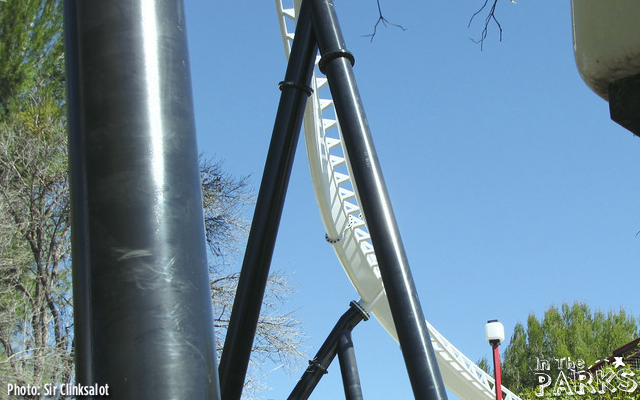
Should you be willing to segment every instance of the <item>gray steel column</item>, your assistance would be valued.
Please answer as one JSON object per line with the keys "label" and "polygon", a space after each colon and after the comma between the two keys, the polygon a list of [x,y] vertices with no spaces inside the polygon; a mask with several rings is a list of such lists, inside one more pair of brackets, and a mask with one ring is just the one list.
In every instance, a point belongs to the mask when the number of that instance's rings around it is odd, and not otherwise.
{"label": "gray steel column", "polygon": [[69,138],[73,217],[73,259],[77,382],[83,385],[109,385],[109,397],[121,400],[219,399],[211,301],[205,244],[199,171],[183,5],[182,0],[65,0],[65,27],[68,76]]}
{"label": "gray steel column", "polygon": [[333,2],[329,0],[304,0],[311,3],[314,30],[321,55],[320,68],[327,77],[342,131],[344,145],[348,152],[353,175],[359,194],[359,198],[375,250],[383,282],[414,394],[416,399],[447,399],[446,394],[426,323],[386,187],[352,68],[354,57],[347,51],[338,21]]}

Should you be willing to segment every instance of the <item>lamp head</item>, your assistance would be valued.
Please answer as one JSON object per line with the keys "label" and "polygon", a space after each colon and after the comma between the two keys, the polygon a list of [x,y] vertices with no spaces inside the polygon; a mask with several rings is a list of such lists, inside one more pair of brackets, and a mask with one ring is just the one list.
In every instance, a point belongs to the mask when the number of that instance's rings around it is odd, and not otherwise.
{"label": "lamp head", "polygon": [[488,342],[492,345],[499,345],[505,338],[504,327],[502,323],[498,322],[498,320],[489,320],[485,327],[486,338]]}

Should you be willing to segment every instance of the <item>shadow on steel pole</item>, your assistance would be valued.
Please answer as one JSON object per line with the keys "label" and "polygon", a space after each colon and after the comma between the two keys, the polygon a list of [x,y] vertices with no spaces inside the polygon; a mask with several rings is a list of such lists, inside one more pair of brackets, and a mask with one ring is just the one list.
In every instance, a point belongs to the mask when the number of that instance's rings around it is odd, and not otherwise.
{"label": "shadow on steel pole", "polygon": [[357,365],[352,338],[350,330],[344,330],[338,338],[338,355],[346,400],[363,400],[362,390]]}
{"label": "shadow on steel pole", "polygon": [[317,52],[317,47],[312,34],[309,15],[303,2],[284,82],[279,83],[282,92],[255,210],[242,267],[220,364],[221,392],[224,400],[239,400],[241,395],[266,285],[277,234],[307,99],[311,92],[310,85]]}
{"label": "shadow on steel pole", "polygon": [[376,253],[378,263],[415,398],[433,400],[447,398],[428,330],[390,202],[352,69],[354,57],[347,51],[332,0],[304,0],[311,3],[313,24],[321,56],[320,69],[327,77],[342,131],[344,144],[348,153],[362,208]]}
{"label": "shadow on steel pole", "polygon": [[108,385],[109,397],[121,400],[220,399],[214,341],[212,311],[204,232],[200,181],[183,5],[182,0],[64,0],[68,88],[70,176],[73,213],[72,232],[75,323],[76,380],[81,385]]}

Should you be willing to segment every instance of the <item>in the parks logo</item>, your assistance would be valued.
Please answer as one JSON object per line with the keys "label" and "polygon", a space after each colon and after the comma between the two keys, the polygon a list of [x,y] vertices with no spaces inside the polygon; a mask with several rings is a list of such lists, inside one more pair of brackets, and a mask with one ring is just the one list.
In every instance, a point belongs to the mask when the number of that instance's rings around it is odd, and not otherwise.
{"label": "in the parks logo", "polygon": [[569,357],[542,359],[536,357],[536,365],[534,369],[538,383],[535,393],[539,398],[545,395],[559,396],[564,395],[570,395],[600,394],[621,392],[634,393],[638,387],[638,383],[632,378],[636,375],[629,366],[625,364],[622,357],[614,357],[614,362],[606,365],[610,368],[600,368],[592,372],[591,367],[585,368],[585,362],[579,359],[573,360]]}

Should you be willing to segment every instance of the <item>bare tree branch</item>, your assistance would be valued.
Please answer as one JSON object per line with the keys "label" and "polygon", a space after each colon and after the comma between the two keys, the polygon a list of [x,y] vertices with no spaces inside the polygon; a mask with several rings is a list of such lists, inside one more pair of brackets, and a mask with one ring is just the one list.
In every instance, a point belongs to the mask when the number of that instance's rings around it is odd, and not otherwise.
{"label": "bare tree branch", "polygon": [[404,31],[408,30],[407,29],[400,25],[391,22],[383,16],[383,14],[381,10],[380,0],[377,0],[377,4],[379,15],[378,19],[374,26],[374,29],[372,33],[368,35],[365,35],[365,37],[370,37],[371,42],[372,42],[377,32],[377,28],[381,22],[385,28],[386,27],[390,25],[399,28]]}
{"label": "bare tree branch", "polygon": [[[494,0],[490,8],[489,7],[489,12],[485,18],[484,23],[484,27],[482,31],[480,39],[478,40],[470,39],[475,43],[480,45],[482,50],[484,42],[488,34],[488,27],[492,21],[498,26],[499,32],[500,41],[502,41],[502,33],[503,31],[501,25],[495,16],[495,12],[498,0]],[[489,4],[489,0],[485,0],[485,1],[482,7],[472,15],[468,24],[468,28],[470,27],[475,17],[479,15]],[[513,0],[510,1],[514,2]]]}

